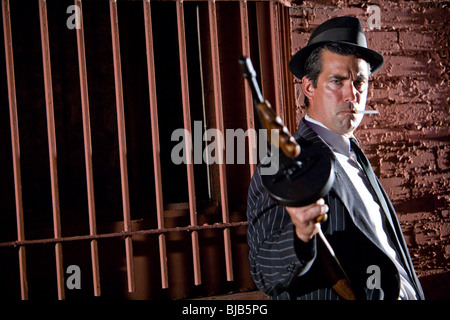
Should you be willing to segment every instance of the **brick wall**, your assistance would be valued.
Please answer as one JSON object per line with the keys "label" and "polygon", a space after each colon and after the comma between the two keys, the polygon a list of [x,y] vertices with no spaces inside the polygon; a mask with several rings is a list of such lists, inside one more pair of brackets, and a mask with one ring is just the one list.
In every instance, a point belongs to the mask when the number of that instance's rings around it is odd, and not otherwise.
{"label": "brick wall", "polygon": [[[381,28],[369,30],[367,22],[372,15],[365,1],[306,1],[301,4],[294,2],[291,12],[292,46],[293,53],[305,45],[313,29],[329,18],[345,15],[358,17],[362,21],[370,47],[384,54],[386,64],[371,79],[371,87],[367,103],[381,112],[378,116],[366,116],[356,133],[373,166],[395,207],[415,266],[423,285],[427,298],[449,298],[450,216],[449,199],[450,156],[449,103],[449,55],[448,46],[450,18],[448,3],[433,2],[371,1],[369,5],[376,5],[380,8]],[[296,78],[297,121],[303,116],[303,97],[299,80]]]}

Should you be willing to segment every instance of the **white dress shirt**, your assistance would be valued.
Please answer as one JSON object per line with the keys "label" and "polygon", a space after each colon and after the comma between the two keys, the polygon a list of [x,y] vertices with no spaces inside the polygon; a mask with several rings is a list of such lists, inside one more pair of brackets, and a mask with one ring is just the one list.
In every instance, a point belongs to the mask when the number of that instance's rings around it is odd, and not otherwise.
{"label": "white dress shirt", "polygon": [[382,212],[380,207],[376,200],[376,196],[372,195],[372,188],[363,170],[357,161],[355,153],[351,150],[349,138],[331,131],[321,123],[306,115],[305,120],[325,128],[323,132],[317,133],[327,144],[331,149],[339,162],[352,182],[363,202],[369,215],[370,220],[378,238],[385,251],[394,263],[398,270],[401,280],[399,300],[416,300],[417,298],[408,276],[405,270],[402,266],[392,244],[388,238],[382,220]]}

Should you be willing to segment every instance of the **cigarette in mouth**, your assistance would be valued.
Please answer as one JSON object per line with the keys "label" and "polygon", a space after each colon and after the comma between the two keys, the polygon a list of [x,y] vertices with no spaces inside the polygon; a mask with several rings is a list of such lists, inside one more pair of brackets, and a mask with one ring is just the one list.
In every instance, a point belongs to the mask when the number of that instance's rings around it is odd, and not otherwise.
{"label": "cigarette in mouth", "polygon": [[355,110],[354,113],[357,114],[379,114],[379,111],[377,110]]}

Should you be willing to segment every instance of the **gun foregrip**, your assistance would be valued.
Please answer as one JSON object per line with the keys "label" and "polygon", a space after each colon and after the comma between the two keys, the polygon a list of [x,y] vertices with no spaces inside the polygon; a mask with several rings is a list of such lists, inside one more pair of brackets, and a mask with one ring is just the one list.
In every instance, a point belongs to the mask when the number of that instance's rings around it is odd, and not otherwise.
{"label": "gun foregrip", "polygon": [[[254,103],[262,123],[261,123],[263,127],[270,131],[268,138],[273,145],[281,149],[284,154],[290,158],[295,159],[300,153],[300,147],[293,137],[291,135],[288,129],[283,124],[280,117],[277,116],[275,111],[271,107],[269,102],[264,100],[256,79],[256,72],[249,57],[242,57],[238,60],[242,70],[243,76],[247,79],[252,91]],[[271,135],[271,130],[278,130],[279,138],[272,142]]]}
{"label": "gun foregrip", "polygon": [[294,159],[299,155],[301,150],[299,145],[290,133],[287,127],[283,125],[281,118],[277,116],[275,111],[271,107],[268,101],[266,101],[257,105],[257,109],[264,127],[270,131],[273,130],[278,130],[279,137],[277,141],[273,141],[271,138],[271,134],[268,134],[268,138],[273,145],[281,149],[284,154],[290,158]]}

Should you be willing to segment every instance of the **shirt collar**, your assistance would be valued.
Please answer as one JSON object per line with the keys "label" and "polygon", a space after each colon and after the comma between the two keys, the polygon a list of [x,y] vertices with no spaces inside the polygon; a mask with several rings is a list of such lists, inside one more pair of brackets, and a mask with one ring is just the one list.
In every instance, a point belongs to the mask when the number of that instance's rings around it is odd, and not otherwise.
{"label": "shirt collar", "polygon": [[320,122],[312,118],[306,114],[305,119],[308,125],[313,130],[326,142],[333,151],[344,155],[350,158],[350,142],[349,138],[337,133],[333,132]]}

